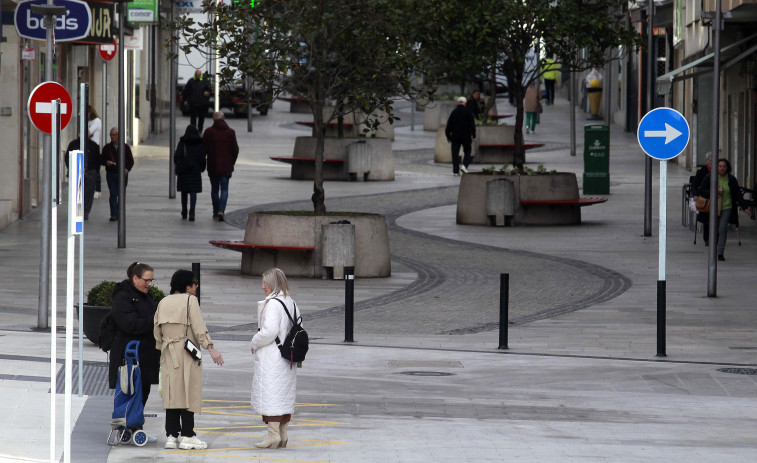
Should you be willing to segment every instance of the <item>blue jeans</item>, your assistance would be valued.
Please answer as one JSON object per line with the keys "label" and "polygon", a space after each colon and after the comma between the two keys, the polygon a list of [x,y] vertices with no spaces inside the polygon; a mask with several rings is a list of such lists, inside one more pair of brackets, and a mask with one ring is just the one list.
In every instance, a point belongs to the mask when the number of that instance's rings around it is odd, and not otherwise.
{"label": "blue jeans", "polygon": [[182,215],[187,212],[187,203],[189,198],[189,210],[190,214],[194,216],[196,204],[197,196],[197,192],[186,193],[188,192],[181,192]]}
{"label": "blue jeans", "polygon": [[[213,209],[213,214],[214,216],[221,212],[225,212],[225,209],[228,197],[228,193],[229,177],[217,176],[209,176],[211,187],[211,197]],[[219,195],[219,186],[220,188],[220,198]]]}
{"label": "blue jeans", "polygon": [[733,209],[725,209],[722,210],[718,220],[717,251],[718,255],[723,255],[726,243],[727,237],[728,226],[730,218],[732,214]]}
{"label": "blue jeans", "polygon": [[[108,185],[109,191],[109,197],[110,213],[111,217],[119,217],[118,196],[118,192],[119,186],[118,177],[119,177],[118,173],[110,173],[106,172],[106,180]],[[128,184],[128,174],[125,177],[125,189]]]}

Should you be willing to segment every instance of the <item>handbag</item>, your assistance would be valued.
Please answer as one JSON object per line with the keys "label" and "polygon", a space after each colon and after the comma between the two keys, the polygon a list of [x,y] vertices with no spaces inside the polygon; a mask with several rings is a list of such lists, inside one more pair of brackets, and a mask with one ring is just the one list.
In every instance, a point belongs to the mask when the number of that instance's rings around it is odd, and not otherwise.
{"label": "handbag", "polygon": [[185,334],[186,339],[184,344],[184,348],[194,360],[201,361],[202,355],[200,349],[191,342],[188,337],[188,330],[190,321],[189,316],[189,304],[190,298],[188,295],[187,304],[187,323],[186,327]]}
{"label": "handbag", "polygon": [[700,196],[695,198],[695,208],[697,212],[704,213],[709,213],[710,209],[710,199],[706,198]]}
{"label": "handbag", "polygon": [[542,113],[543,111],[543,107],[541,101],[538,101],[537,104],[537,113]]}

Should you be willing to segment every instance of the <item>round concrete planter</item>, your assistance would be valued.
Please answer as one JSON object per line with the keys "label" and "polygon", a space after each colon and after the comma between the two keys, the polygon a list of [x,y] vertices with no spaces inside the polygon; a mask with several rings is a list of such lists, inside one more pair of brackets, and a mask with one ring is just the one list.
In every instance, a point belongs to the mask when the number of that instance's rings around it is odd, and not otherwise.
{"label": "round concrete planter", "polygon": [[[392,146],[391,141],[385,138],[367,138],[363,137],[351,138],[339,138],[325,137],[324,142],[324,159],[346,159],[349,145],[356,143],[366,143],[370,150],[370,170],[365,179],[372,181],[393,181],[395,177]],[[298,158],[314,158],[316,143],[316,137],[296,136],[293,157]],[[350,180],[348,162],[330,164],[325,162],[323,172],[324,180]],[[314,169],[312,165],[306,166],[292,167],[291,179],[300,179],[312,180]]]}
{"label": "round concrete planter", "polygon": [[489,181],[503,178],[512,181],[514,194],[513,203],[514,216],[511,221],[511,225],[567,225],[580,223],[580,206],[560,206],[540,205],[524,207],[520,202],[524,200],[562,200],[579,199],[579,194],[576,176],[574,173],[560,173],[553,175],[517,175],[513,176],[497,175],[488,175],[481,173],[470,173],[462,175],[458,195],[456,220],[457,224],[480,225],[491,225],[492,219],[487,215],[486,202],[486,186]]}
{"label": "round concrete planter", "polygon": [[288,276],[318,278],[324,276],[323,261],[323,225],[343,220],[347,220],[355,226],[354,268],[356,277],[387,277],[391,275],[390,252],[386,220],[384,215],[343,212],[319,216],[307,211],[279,211],[275,212],[255,212],[249,214],[244,238],[245,242],[263,246],[274,246],[296,248],[313,248],[313,251],[298,250],[276,251],[268,249],[257,249],[242,254],[242,274],[259,275],[271,267],[281,268]]}

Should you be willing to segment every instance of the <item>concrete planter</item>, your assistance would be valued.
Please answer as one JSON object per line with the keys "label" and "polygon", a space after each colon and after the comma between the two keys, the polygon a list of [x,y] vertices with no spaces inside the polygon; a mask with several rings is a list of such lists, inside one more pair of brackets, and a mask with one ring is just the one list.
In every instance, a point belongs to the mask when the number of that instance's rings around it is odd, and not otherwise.
{"label": "concrete planter", "polygon": [[456,101],[436,101],[438,102],[429,103],[424,110],[424,130],[429,131],[435,131],[446,126],[447,119],[456,105]]}
{"label": "concrete planter", "polygon": [[[325,137],[324,142],[324,159],[344,159],[344,163],[324,163],[324,180],[351,180],[350,167],[347,162],[350,149],[350,145],[357,143],[366,143],[370,152],[370,168],[365,176],[365,180],[374,181],[387,181],[394,180],[395,174],[391,141],[383,138],[335,138]],[[315,137],[296,137],[293,153],[294,158],[314,158],[315,154],[316,141]],[[310,164],[294,164],[292,168],[291,179],[300,179],[313,180],[314,166]]]}
{"label": "concrete planter", "polygon": [[354,235],[354,260],[355,276],[363,278],[374,277],[387,277],[391,275],[390,251],[386,221],[384,216],[376,214],[350,213],[334,213],[322,216],[316,216],[311,212],[291,211],[293,212],[255,212],[249,214],[244,238],[245,242],[259,245],[296,248],[313,248],[312,251],[291,250],[287,251],[273,251],[269,249],[257,249],[242,254],[242,274],[259,275],[271,267],[281,268],[288,276],[317,278],[325,276],[323,250],[323,225],[347,219],[355,228]]}
{"label": "concrete planter", "polygon": [[473,158],[472,162],[476,164],[489,164],[497,165],[512,164],[514,157],[514,149],[507,150],[503,148],[492,149],[486,148],[481,150],[480,145],[514,145],[514,141],[515,127],[507,125],[497,125],[495,126],[479,126],[476,128],[477,134],[477,140],[473,149],[475,154]]}
{"label": "concrete planter", "polygon": [[[99,328],[102,321],[109,313],[112,307],[90,305],[84,304],[83,307],[83,315],[82,319],[83,323],[83,333],[92,343],[99,346],[98,342]],[[78,303],[74,306],[76,311],[78,311]]]}
{"label": "concrete planter", "polygon": [[457,224],[480,225],[492,225],[493,219],[487,215],[487,182],[497,179],[506,179],[513,183],[513,216],[508,221],[512,226],[529,225],[568,225],[580,223],[580,207],[568,205],[553,206],[549,205],[521,205],[522,200],[537,200],[542,201],[579,199],[579,194],[576,176],[574,173],[560,173],[553,175],[518,175],[514,176],[496,175],[487,175],[480,173],[470,173],[462,175],[458,195],[456,220]]}

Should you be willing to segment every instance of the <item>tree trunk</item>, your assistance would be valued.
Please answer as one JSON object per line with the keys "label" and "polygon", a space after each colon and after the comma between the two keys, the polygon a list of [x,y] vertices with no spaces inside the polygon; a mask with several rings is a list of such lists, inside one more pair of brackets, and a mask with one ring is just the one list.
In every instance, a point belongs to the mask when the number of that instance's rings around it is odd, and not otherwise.
{"label": "tree trunk", "polygon": [[318,100],[316,104],[313,108],[314,124],[314,129],[316,141],[314,175],[314,187],[312,199],[315,215],[324,215],[326,211],[325,204],[325,195],[323,185],[323,170],[324,148],[324,140],[325,136],[324,132],[323,109],[323,104]]}
{"label": "tree trunk", "polygon": [[516,106],[516,115],[514,133],[514,148],[513,167],[522,170],[525,162],[525,151],[523,146],[524,136],[523,138],[524,110],[524,104],[525,88],[521,85],[510,85],[510,90],[513,94]]}

